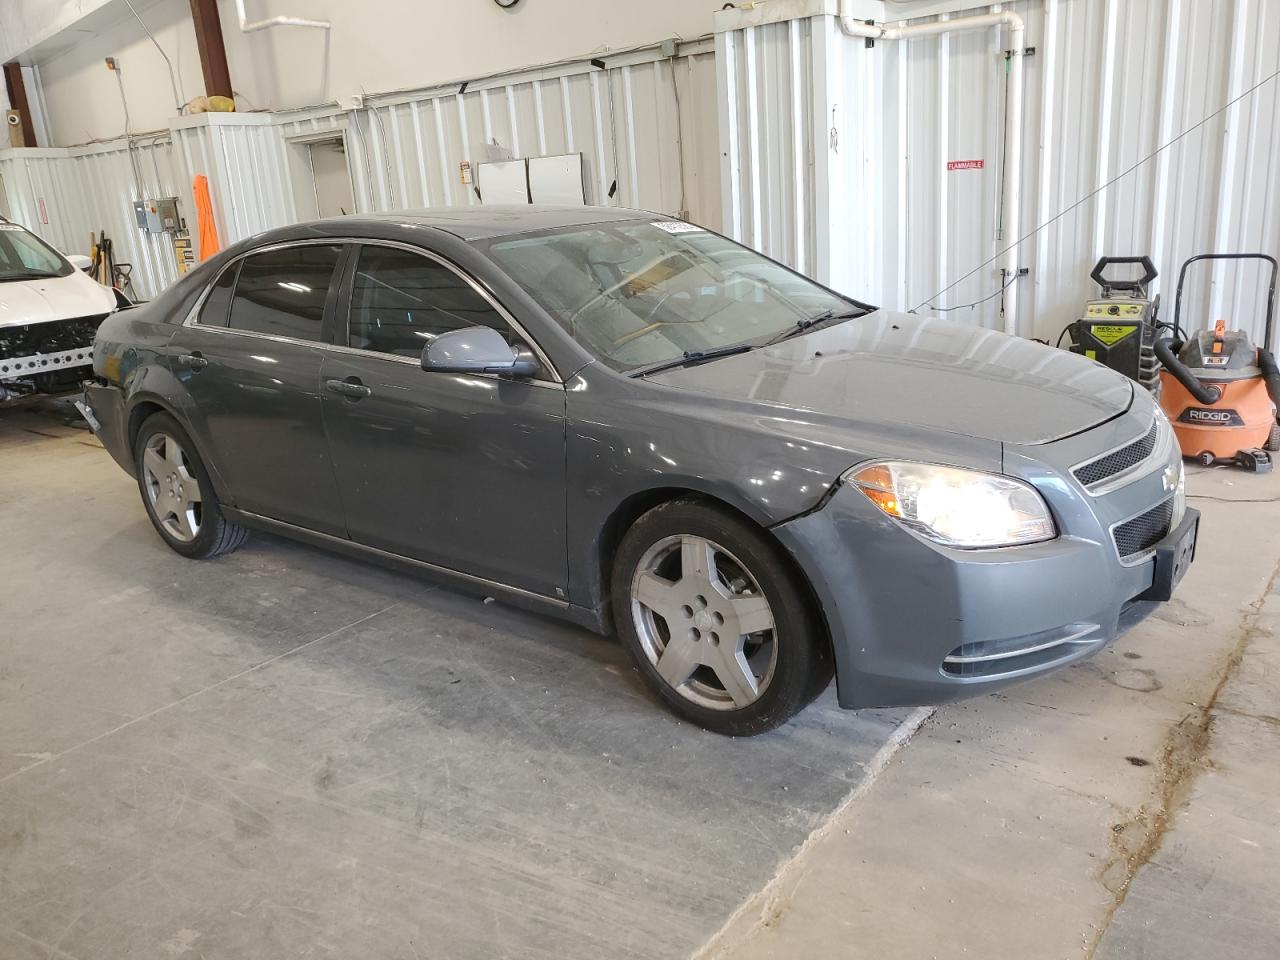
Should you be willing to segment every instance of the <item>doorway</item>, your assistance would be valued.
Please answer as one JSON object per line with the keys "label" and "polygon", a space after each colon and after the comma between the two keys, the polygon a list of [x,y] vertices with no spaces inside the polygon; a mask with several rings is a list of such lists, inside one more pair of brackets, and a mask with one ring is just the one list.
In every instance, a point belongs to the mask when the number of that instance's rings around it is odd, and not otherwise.
{"label": "doorway", "polygon": [[349,164],[345,136],[339,132],[329,135],[289,141],[288,156],[297,218],[303,220],[342,216],[358,212],[354,200],[353,182]]}
{"label": "doorway", "polygon": [[308,144],[317,214],[321,218],[346,215],[355,212],[351,177],[343,138],[315,141]]}

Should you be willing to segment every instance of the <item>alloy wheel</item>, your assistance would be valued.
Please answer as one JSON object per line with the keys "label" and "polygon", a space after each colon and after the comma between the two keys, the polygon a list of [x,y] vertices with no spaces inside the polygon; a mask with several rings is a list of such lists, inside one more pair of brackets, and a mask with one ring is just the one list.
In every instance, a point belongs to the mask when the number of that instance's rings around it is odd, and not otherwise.
{"label": "alloy wheel", "polygon": [[644,653],[666,683],[686,699],[706,707],[723,710],[741,709],[758,700],[768,687],[776,668],[778,651],[775,621],[769,602],[747,567],[724,547],[702,536],[683,535],[664,538],[651,546],[638,562],[631,586],[631,606],[634,623]]}
{"label": "alloy wheel", "polygon": [[191,471],[188,456],[176,439],[167,433],[159,432],[148,438],[143,452],[142,465],[145,490],[156,521],[175,540],[185,543],[193,542],[200,532],[202,519],[202,500],[199,483]]}

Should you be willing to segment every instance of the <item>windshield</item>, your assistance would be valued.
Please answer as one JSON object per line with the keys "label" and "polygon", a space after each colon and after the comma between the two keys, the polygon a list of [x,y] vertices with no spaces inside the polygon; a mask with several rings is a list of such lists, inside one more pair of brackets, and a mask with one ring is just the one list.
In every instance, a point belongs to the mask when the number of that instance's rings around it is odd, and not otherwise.
{"label": "windshield", "polygon": [[762,343],[814,317],[870,309],[839,296],[768,258],[715,234],[679,221],[627,221],[554,230],[495,242],[488,247],[491,257],[585,348],[615,370],[628,371],[740,344]]}
{"label": "windshield", "polygon": [[70,276],[75,268],[52,248],[43,241],[16,224],[0,222],[0,282]]}

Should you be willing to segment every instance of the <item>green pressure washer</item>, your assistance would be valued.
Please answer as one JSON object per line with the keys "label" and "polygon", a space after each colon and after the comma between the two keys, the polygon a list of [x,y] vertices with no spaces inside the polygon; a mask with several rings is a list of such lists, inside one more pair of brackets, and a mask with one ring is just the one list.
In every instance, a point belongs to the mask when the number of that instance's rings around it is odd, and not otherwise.
{"label": "green pressure washer", "polygon": [[[1159,275],[1149,257],[1104,257],[1096,264],[1090,276],[1100,287],[1100,297],[1086,303],[1084,315],[1066,327],[1071,337],[1070,350],[1095,360],[1138,382],[1158,396],[1160,384],[1160,363],[1155,354],[1154,347],[1160,323],[1158,317],[1160,297],[1149,298],[1149,285]],[[1114,265],[1136,265],[1142,267],[1142,275],[1134,279],[1115,279],[1107,274]]]}

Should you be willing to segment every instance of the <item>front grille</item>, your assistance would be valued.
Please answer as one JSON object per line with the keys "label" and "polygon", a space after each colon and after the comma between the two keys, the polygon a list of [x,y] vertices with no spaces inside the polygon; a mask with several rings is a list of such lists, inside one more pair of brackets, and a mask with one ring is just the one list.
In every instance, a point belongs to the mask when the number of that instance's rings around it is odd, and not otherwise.
{"label": "front grille", "polygon": [[1157,440],[1158,418],[1145,436],[1105,456],[1076,468],[1073,473],[1077,480],[1086,487],[1102,482],[1144,461],[1153,453]]}
{"label": "front grille", "polygon": [[[0,328],[0,381],[17,382],[39,382],[39,378],[48,376],[59,382],[65,379],[60,372],[64,368],[84,366],[92,362],[93,345],[98,327],[108,314],[45,321]],[[45,381],[41,389],[50,389],[50,381]]]}
{"label": "front grille", "polygon": [[1112,532],[1117,551],[1124,562],[1149,550],[1169,533],[1174,507],[1173,497],[1142,514],[1116,526]]}

